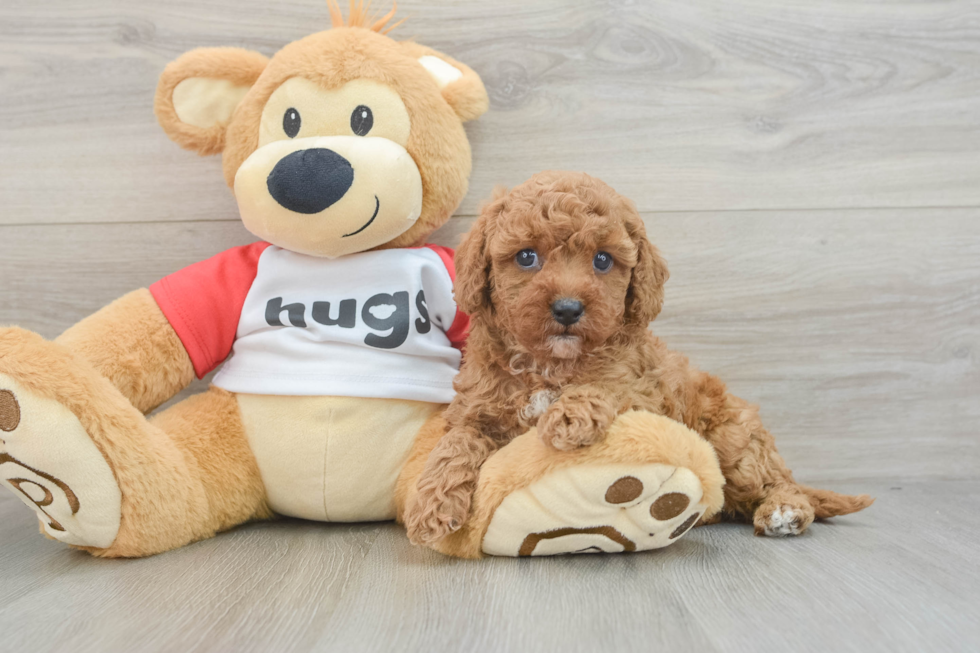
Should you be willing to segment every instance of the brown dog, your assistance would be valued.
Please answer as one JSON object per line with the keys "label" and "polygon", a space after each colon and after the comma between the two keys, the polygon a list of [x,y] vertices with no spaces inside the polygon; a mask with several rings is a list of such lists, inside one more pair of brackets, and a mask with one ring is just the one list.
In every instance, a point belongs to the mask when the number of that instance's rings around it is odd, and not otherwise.
{"label": "brown dog", "polygon": [[634,206],[604,183],[585,174],[545,172],[497,198],[486,207],[457,252],[456,296],[458,305],[472,316],[472,326],[462,367],[455,383],[457,394],[447,412],[448,430],[431,454],[419,483],[417,501],[405,519],[410,538],[417,543],[437,542],[467,520],[480,466],[493,452],[536,424],[543,441],[557,449],[567,450],[596,443],[616,416],[632,408],[663,414],[698,432],[715,448],[726,482],[724,516],[753,522],[757,535],[799,535],[814,520],[858,511],[873,503],[869,496],[846,496],[797,484],[759,418],[756,407],[727,392],[724,382],[691,366],[685,356],[669,350],[647,327],[661,310],[668,267],[646,237],[644,225]]}

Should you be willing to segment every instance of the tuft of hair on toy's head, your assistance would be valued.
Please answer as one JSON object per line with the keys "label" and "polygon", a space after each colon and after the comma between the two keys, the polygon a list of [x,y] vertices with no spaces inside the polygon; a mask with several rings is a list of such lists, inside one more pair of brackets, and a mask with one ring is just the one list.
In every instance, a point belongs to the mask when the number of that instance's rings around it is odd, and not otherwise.
{"label": "tuft of hair on toy's head", "polygon": [[401,19],[393,24],[387,25],[395,16],[397,9],[397,1],[393,0],[392,7],[388,13],[381,16],[376,12],[370,12],[371,0],[350,0],[348,16],[345,22],[338,0],[326,0],[331,17],[332,27],[362,27],[383,35],[387,34],[402,24],[406,19]]}

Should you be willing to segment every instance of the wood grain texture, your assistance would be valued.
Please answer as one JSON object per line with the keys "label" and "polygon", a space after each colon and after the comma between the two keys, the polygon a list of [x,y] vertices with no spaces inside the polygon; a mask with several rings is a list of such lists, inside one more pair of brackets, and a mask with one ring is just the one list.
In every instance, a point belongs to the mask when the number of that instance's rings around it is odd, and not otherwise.
{"label": "wood grain texture", "polygon": [[[0,490],[0,651],[634,651],[973,651],[980,636],[980,512],[980,361],[980,3],[975,0],[689,0],[496,0],[402,0],[397,38],[414,38],[467,62],[484,77],[492,111],[468,127],[475,155],[471,192],[433,241],[454,246],[495,184],[514,184],[545,168],[582,169],[604,179],[636,202],[672,269],[665,311],[652,328],[701,367],[719,374],[736,393],[756,402],[799,480],[879,497],[871,508],[787,541],[753,538],[749,526],[720,525],[699,529],[673,548],[636,555],[463,562],[411,547],[396,524],[327,525],[288,520],[247,526],[209,541],[142,561],[100,561],[39,537],[33,514]],[[194,46],[234,45],[267,53],[328,24],[323,0],[44,0],[3,0],[0,16],[0,322],[20,324],[50,337],[123,293],[234,245],[250,242],[216,160],[198,158],[167,141],[151,113],[156,79],[166,63]]]}
{"label": "wood grain texture", "polygon": [[459,561],[411,546],[398,525],[323,525],[290,520],[247,526],[202,543],[143,561],[97,560],[37,536],[34,515],[9,494],[0,495],[0,575],[4,582],[0,606],[3,650],[103,652],[200,651],[574,651],[685,650],[726,653],[858,651],[866,652],[973,651],[980,632],[975,606],[980,600],[980,516],[964,507],[980,502],[980,485],[976,481],[854,485],[843,489],[873,491],[880,500],[867,512],[816,525],[801,538],[779,540],[753,537],[749,526],[719,525],[698,529],[672,548],[638,554],[561,557],[552,559]]}
{"label": "wood grain texture", "polygon": [[[815,482],[862,478],[974,478],[980,465],[980,362],[980,267],[980,210],[976,209],[878,210],[655,214],[644,216],[651,239],[662,248],[671,270],[664,313],[652,326],[672,347],[688,354],[695,364],[724,378],[736,393],[761,405],[763,417],[799,478]],[[253,240],[236,221],[144,224],[99,224],[0,228],[8,252],[0,261],[0,323],[20,324],[50,338],[118,296],[219,251]],[[454,247],[471,221],[458,218],[436,233],[434,241]]]}
{"label": "wood grain texture", "polygon": [[[492,111],[469,127],[475,158],[472,190],[459,212],[470,216],[495,183],[514,184],[545,168],[581,169],[615,183],[645,211],[908,206],[975,206],[980,196],[980,4],[972,0],[832,0],[827,2],[750,0],[642,1],[404,0],[399,12],[410,19],[395,35],[418,40],[465,60],[485,78]],[[8,224],[229,219],[236,215],[235,203],[223,183],[217,159],[199,159],[168,142],[151,113],[156,78],[167,62],[193,46],[244,46],[267,53],[328,24],[323,0],[285,0],[274,5],[258,0],[101,0],[97,2],[6,0],[0,9],[0,222]]]}

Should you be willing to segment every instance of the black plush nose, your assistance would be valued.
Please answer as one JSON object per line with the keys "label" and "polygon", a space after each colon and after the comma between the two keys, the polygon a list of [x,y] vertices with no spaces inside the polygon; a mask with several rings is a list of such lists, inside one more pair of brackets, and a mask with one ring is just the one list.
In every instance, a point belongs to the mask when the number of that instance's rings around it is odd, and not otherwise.
{"label": "black plush nose", "polygon": [[564,298],[559,299],[552,303],[551,310],[554,319],[561,324],[565,326],[571,325],[579,321],[584,312],[584,307],[581,301]]}
{"label": "black plush nose", "polygon": [[342,198],[353,183],[354,171],[350,163],[343,157],[331,150],[323,148],[312,148],[293,152],[279,161],[269,175],[267,181],[268,190],[273,198],[282,206],[291,211],[304,214],[314,214],[324,210]]}

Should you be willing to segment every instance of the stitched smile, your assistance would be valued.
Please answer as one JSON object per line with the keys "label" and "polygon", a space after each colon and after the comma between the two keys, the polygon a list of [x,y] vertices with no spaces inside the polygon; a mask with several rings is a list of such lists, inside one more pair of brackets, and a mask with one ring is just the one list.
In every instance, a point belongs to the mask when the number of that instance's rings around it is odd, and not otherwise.
{"label": "stitched smile", "polygon": [[377,196],[375,196],[376,202],[376,207],[374,213],[368,222],[364,224],[361,228],[353,232],[343,235],[344,238],[355,235],[365,230],[376,218],[378,214],[380,206],[380,202]]}

